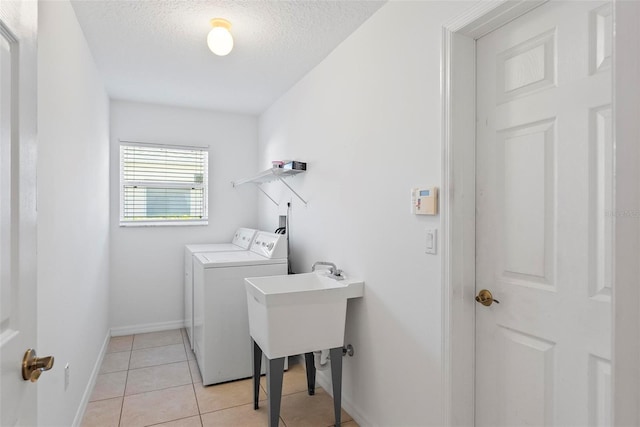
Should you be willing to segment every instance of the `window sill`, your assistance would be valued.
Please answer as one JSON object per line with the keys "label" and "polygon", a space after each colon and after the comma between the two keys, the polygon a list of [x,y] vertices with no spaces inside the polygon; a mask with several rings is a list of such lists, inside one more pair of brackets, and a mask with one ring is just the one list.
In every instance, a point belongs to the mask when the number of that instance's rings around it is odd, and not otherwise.
{"label": "window sill", "polygon": [[180,227],[189,226],[208,226],[208,220],[203,221],[137,221],[125,222],[121,221],[119,224],[120,227],[159,227],[176,226]]}

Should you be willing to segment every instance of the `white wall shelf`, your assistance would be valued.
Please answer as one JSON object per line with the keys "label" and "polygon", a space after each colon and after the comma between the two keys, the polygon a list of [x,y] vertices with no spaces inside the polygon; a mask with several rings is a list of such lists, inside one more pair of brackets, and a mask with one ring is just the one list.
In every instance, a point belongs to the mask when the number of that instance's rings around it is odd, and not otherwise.
{"label": "white wall shelf", "polygon": [[306,172],[305,170],[296,170],[277,168],[271,168],[251,177],[232,182],[233,186],[235,187],[246,184],[255,184],[257,188],[277,206],[280,204],[274,200],[261,186],[262,184],[277,181],[281,182],[300,200],[307,206],[307,202],[286,182],[285,178],[297,175]]}

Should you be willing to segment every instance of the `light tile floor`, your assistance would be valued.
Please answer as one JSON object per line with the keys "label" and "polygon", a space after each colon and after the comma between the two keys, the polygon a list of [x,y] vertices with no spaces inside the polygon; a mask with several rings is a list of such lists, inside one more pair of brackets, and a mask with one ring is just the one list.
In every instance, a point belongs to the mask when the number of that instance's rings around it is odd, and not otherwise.
{"label": "light tile floor", "polygon": [[[121,426],[163,426],[186,427],[230,426],[255,427],[267,426],[266,378],[261,378],[260,410],[253,410],[252,389],[252,380],[248,379],[204,387],[194,355],[189,346],[186,333],[183,329],[111,338],[107,351],[83,420],[82,426],[116,427]],[[314,396],[307,395],[305,366],[290,358],[289,370],[284,374],[280,424],[284,427],[332,427],[334,420],[332,398],[319,386]],[[359,427],[343,409],[342,418],[344,427]]]}

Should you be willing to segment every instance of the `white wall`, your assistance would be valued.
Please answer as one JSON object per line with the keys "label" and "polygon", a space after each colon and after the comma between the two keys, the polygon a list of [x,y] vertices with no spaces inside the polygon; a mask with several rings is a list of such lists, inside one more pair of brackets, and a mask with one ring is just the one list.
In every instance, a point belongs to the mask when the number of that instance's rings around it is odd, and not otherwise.
{"label": "white wall", "polygon": [[[441,185],[441,123],[440,64],[442,24],[472,5],[468,2],[392,2],[384,6],[319,65],[261,116],[259,129],[260,167],[268,167],[271,160],[289,158],[308,162],[308,173],[290,180],[291,185],[310,201],[306,208],[294,198],[290,223],[293,266],[295,272],[307,272],[315,260],[333,261],[348,274],[365,279],[365,298],[349,303],[345,343],[354,344],[356,356],[344,359],[343,402],[362,425],[397,426],[441,425],[443,420],[442,377],[442,304],[440,255],[425,255],[425,228],[440,226],[440,217],[418,217],[410,213],[410,188],[418,186]],[[274,228],[277,210],[267,199],[260,198],[261,228]],[[290,196],[273,183],[270,190],[287,200]]]}
{"label": "white wall", "polygon": [[[37,198],[38,220],[38,296],[38,355],[55,355],[55,367],[38,381],[38,411],[39,425],[71,425],[88,392],[87,388],[109,330],[109,248],[109,168],[109,101],[84,37],[69,2],[52,2],[40,1],[39,5],[38,66],[38,193]],[[68,362],[70,366],[70,386],[64,389],[64,367]]]}
{"label": "white wall", "polygon": [[[256,173],[257,164],[257,117],[204,110],[171,107],[122,101],[112,101],[111,106],[111,317],[115,335],[138,331],[179,327],[184,318],[183,289],[183,252],[185,244],[229,242],[238,226],[256,227],[258,214],[255,189],[246,187],[232,188],[231,181]],[[192,145],[209,145],[209,226],[119,227],[119,140]]]}

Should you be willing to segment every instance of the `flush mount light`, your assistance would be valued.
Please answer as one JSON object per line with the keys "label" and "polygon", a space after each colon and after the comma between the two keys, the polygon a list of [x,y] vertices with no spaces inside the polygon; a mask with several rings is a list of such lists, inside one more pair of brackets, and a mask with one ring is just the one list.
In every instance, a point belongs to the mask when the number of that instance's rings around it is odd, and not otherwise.
{"label": "flush mount light", "polygon": [[225,56],[232,50],[234,42],[233,43],[233,38],[230,32],[231,24],[229,21],[221,18],[215,18],[210,21],[212,28],[207,37],[207,43],[210,50],[215,54],[219,56]]}

